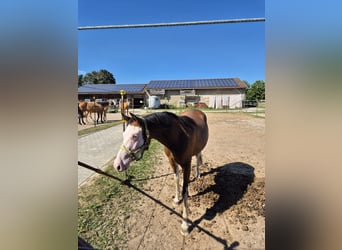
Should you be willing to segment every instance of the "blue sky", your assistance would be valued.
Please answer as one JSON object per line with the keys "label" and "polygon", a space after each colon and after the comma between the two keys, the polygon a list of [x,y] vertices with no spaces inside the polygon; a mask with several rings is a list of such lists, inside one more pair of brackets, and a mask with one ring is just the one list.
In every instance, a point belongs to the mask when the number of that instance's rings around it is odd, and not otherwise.
{"label": "blue sky", "polygon": [[[78,70],[80,75],[95,70],[105,69],[114,74],[117,84],[134,83],[147,83],[151,80],[164,80],[238,77],[242,80],[246,80],[251,84],[257,80],[265,80],[265,22],[255,22],[251,23],[241,23],[191,26],[128,29],[78,30]],[[265,17],[265,2],[261,0],[219,0],[215,1],[181,0],[164,1],[156,0],[121,0],[79,0],[78,5],[78,26],[135,24],[195,21]]]}

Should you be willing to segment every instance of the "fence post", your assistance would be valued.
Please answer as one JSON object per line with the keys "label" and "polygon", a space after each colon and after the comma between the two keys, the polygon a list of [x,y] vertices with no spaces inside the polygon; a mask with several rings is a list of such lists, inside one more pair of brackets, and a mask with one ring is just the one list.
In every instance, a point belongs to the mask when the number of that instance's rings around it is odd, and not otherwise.
{"label": "fence post", "polygon": [[[125,90],[120,90],[121,100],[120,106],[121,114],[125,113],[124,112],[124,95],[126,94]],[[125,122],[122,116],[123,128],[123,133],[125,130]]]}
{"label": "fence post", "polygon": [[[97,113],[93,112],[94,118],[94,127],[96,127],[96,114]],[[93,96],[94,105],[92,109],[93,109],[94,112],[95,110],[95,106],[96,96]]]}

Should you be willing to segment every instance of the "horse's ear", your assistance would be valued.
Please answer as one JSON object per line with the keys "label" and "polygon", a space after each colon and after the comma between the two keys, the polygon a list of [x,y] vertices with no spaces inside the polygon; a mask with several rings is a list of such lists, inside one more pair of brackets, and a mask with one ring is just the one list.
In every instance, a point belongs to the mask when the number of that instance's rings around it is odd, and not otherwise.
{"label": "horse's ear", "polygon": [[124,113],[121,113],[122,117],[123,120],[128,121],[130,120],[130,117],[125,115]]}
{"label": "horse's ear", "polygon": [[134,114],[130,112],[131,118],[136,121],[138,120],[137,116]]}

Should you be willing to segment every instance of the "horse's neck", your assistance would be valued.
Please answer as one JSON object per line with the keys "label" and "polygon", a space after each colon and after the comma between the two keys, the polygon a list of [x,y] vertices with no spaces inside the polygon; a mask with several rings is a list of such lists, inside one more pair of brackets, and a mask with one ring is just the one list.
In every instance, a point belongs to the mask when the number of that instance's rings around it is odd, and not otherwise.
{"label": "horse's neck", "polygon": [[146,119],[147,126],[150,134],[151,139],[155,139],[157,140],[165,146],[171,149],[178,146],[177,144],[178,142],[179,137],[183,135],[183,131],[177,126],[177,122],[175,118],[170,118],[172,119],[166,119],[162,121],[161,121],[157,119]]}

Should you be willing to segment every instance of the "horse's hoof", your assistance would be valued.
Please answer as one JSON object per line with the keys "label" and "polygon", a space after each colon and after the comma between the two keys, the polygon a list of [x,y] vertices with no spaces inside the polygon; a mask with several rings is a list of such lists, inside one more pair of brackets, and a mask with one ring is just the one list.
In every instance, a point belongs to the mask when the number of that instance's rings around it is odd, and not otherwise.
{"label": "horse's hoof", "polygon": [[173,204],[175,205],[179,205],[180,204],[182,200],[178,199],[173,199]]}
{"label": "horse's hoof", "polygon": [[188,236],[189,235],[189,231],[187,230],[183,230],[182,228],[181,233],[183,236]]}
{"label": "horse's hoof", "polygon": [[183,222],[181,225],[181,233],[183,236],[187,236],[189,233],[189,228],[190,224],[188,222],[184,221]]}
{"label": "horse's hoof", "polygon": [[181,233],[184,237],[185,236],[189,235],[189,231],[188,227],[184,228],[183,227],[182,225]]}

